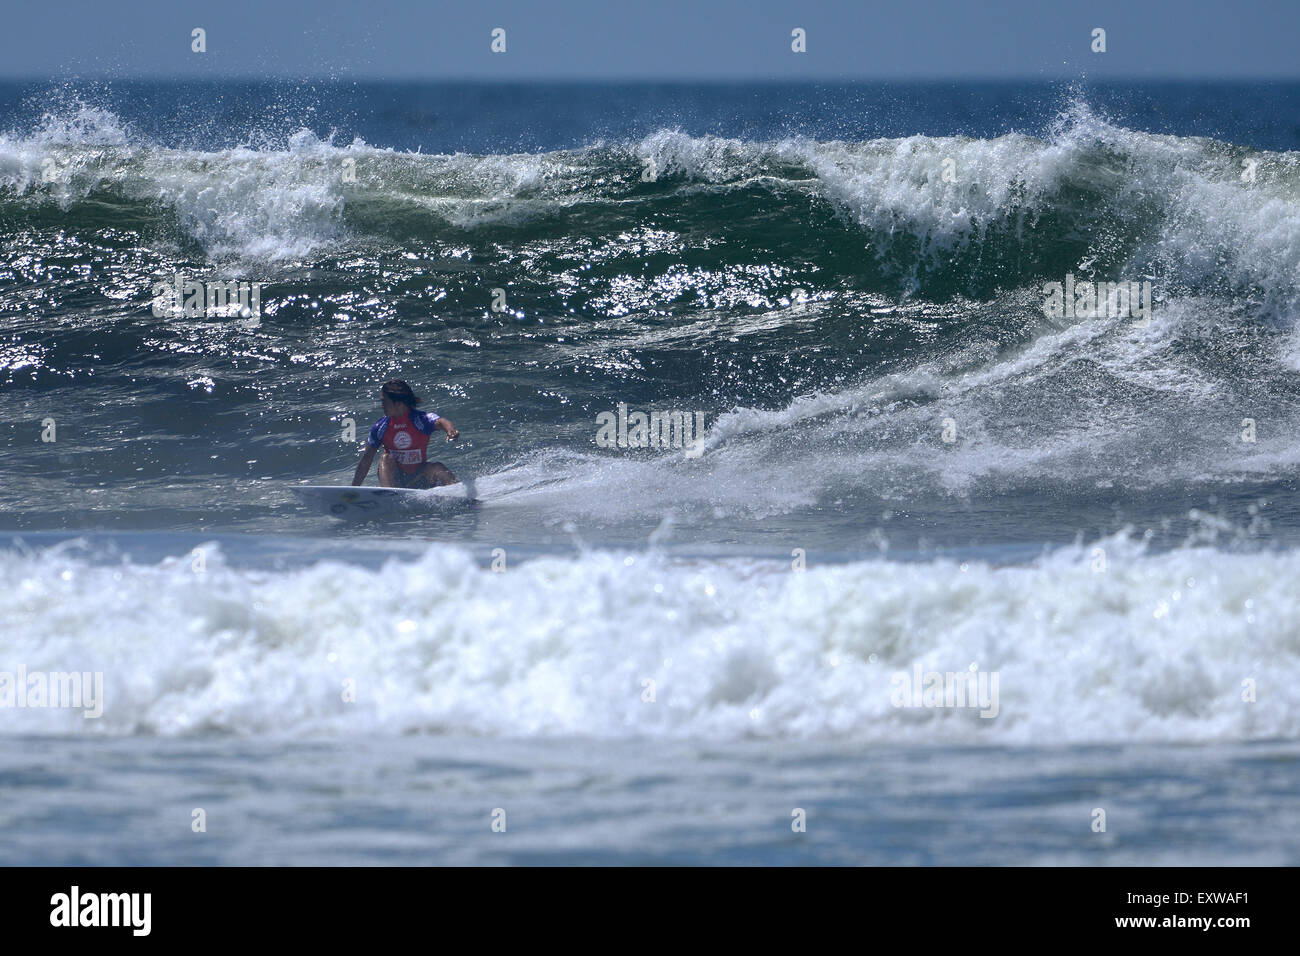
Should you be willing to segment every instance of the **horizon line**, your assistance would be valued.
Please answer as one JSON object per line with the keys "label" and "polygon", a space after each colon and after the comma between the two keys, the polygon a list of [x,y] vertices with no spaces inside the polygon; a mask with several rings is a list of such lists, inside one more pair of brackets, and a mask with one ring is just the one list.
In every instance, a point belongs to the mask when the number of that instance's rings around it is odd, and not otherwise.
{"label": "horizon line", "polygon": [[866,74],[789,77],[759,74],[745,75],[689,75],[672,77],[656,75],[618,75],[593,77],[568,75],[540,76],[535,75],[469,76],[434,75],[424,76],[363,74],[345,76],[334,74],[299,74],[235,73],[218,76],[141,73],[126,75],[112,73],[0,74],[0,82],[151,81],[178,82],[318,82],[503,84],[507,83],[616,84],[778,83],[791,84],[878,82],[916,83],[959,82],[1021,83],[1028,82],[1300,82],[1299,71],[1293,74],[1218,74],[1195,75],[1181,74],[1120,74],[1095,77],[1074,75],[1010,74],[1006,75],[920,74],[907,76]]}

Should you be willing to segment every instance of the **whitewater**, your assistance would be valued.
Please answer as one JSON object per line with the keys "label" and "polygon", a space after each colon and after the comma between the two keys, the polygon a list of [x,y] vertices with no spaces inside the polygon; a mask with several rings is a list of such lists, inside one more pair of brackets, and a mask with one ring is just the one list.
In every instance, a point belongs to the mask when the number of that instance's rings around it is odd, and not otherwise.
{"label": "whitewater", "polygon": [[[1296,555],[1221,555],[1194,547],[1152,557],[1138,542],[1117,538],[1088,549],[1063,549],[1024,566],[994,567],[982,562],[853,562],[820,568],[737,559],[701,562],[650,554],[594,553],[572,558],[534,558],[503,574],[483,566],[463,550],[444,545],[370,569],[327,560],[296,571],[260,572],[226,567],[218,547],[208,546],[201,571],[189,555],[154,565],[89,563],[69,545],[32,555],[1,555],[7,590],[0,608],[7,657],[53,671],[63,662],[104,674],[112,708],[89,725],[78,712],[34,709],[5,715],[10,730],[29,733],[306,735],[435,734],[511,737],[770,739],[1055,744],[1124,740],[1196,742],[1294,737],[1300,729],[1300,631],[1291,587]],[[1001,674],[1001,710],[992,721],[951,709],[907,710],[891,701],[891,678],[920,664],[927,672],[977,668]]]}

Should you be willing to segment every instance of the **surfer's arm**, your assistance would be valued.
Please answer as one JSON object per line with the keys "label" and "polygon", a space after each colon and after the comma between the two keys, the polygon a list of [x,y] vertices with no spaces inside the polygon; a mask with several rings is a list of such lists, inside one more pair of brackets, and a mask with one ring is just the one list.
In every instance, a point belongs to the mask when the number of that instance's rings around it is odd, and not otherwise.
{"label": "surfer's arm", "polygon": [[448,441],[452,441],[459,437],[459,432],[451,421],[445,417],[439,417],[434,423],[434,427],[445,431],[448,437]]}
{"label": "surfer's arm", "polygon": [[356,468],[352,482],[352,486],[358,486],[363,484],[369,472],[377,450],[374,446],[367,445],[366,449],[363,454]]}

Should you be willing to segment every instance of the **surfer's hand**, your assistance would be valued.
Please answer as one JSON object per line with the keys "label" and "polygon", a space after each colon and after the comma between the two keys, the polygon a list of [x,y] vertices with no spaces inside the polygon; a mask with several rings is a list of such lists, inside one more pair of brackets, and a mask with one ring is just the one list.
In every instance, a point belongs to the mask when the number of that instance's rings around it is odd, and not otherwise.
{"label": "surfer's hand", "polygon": [[452,441],[456,440],[459,436],[459,431],[453,426],[448,429],[447,434],[447,441]]}

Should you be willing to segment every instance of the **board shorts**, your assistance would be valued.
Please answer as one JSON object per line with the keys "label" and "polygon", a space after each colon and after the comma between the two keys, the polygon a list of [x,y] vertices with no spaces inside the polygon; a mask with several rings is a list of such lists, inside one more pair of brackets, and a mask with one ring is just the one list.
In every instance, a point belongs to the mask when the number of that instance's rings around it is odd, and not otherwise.
{"label": "board shorts", "polygon": [[423,463],[418,470],[411,472],[406,471],[399,467],[395,470],[397,485],[403,488],[425,488],[434,486],[425,474]]}

